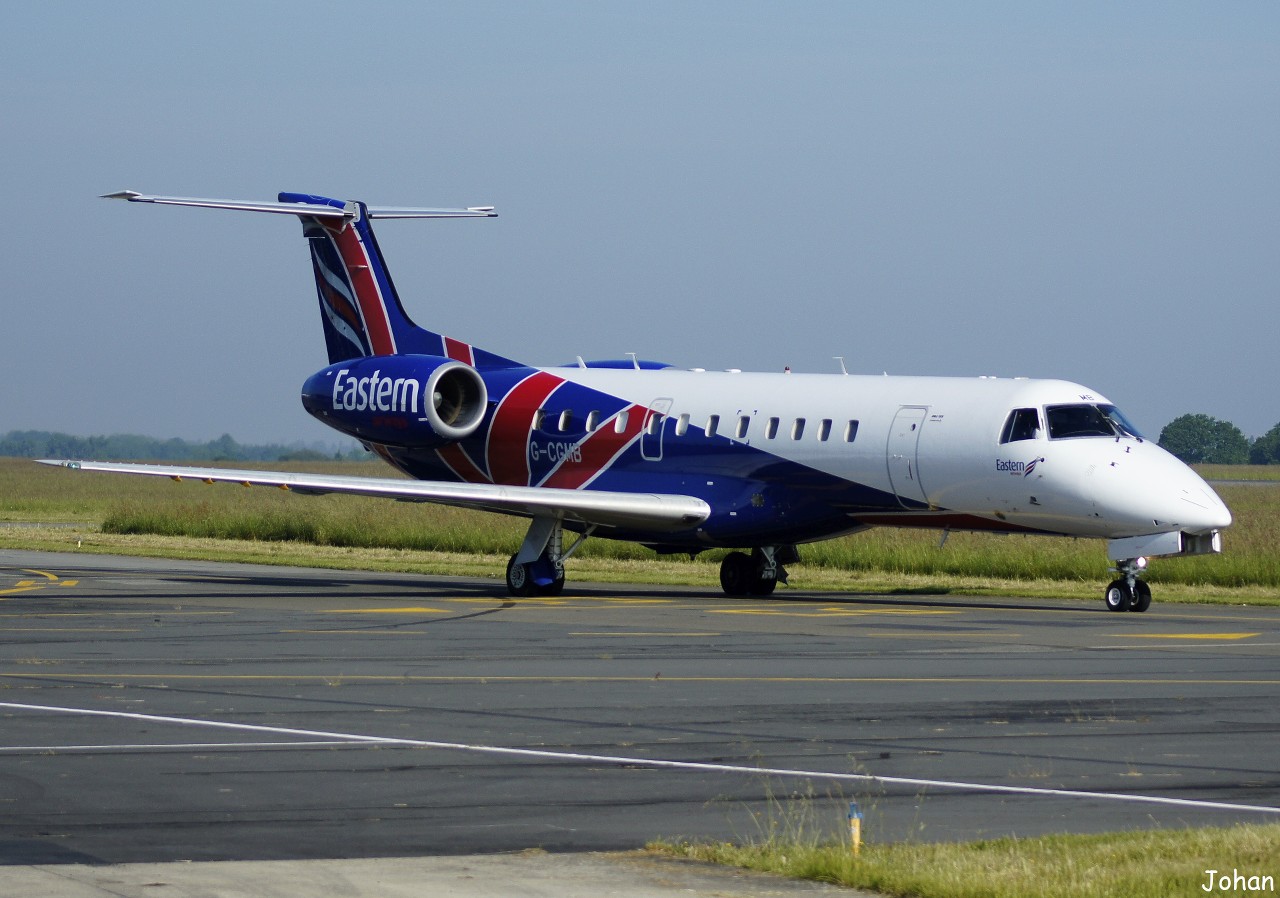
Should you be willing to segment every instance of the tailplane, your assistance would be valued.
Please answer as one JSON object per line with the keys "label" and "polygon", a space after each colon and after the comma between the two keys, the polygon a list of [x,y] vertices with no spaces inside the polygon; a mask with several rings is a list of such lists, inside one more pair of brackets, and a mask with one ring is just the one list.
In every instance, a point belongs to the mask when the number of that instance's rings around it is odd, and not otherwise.
{"label": "tailplane", "polygon": [[456,209],[372,207],[360,202],[348,202],[310,194],[280,193],[276,203],[143,195],[129,190],[106,196],[136,202],[297,215],[309,244],[328,355],[330,363],[371,356],[415,354],[449,357],[476,367],[507,367],[518,363],[416,325],[406,313],[397,294],[370,223],[373,218],[469,218],[497,216],[492,207]]}

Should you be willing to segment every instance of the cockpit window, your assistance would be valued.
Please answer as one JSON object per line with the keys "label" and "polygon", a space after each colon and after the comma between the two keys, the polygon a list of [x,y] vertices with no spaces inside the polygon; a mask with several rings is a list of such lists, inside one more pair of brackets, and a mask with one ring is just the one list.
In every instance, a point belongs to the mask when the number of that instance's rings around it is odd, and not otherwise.
{"label": "cockpit window", "polygon": [[1117,430],[1123,435],[1130,436],[1139,440],[1145,439],[1134,425],[1129,421],[1117,407],[1110,405],[1102,405],[1098,407]]}
{"label": "cockpit window", "polygon": [[1005,424],[1000,441],[1003,444],[1013,442],[1036,439],[1040,428],[1040,421],[1038,411],[1032,407],[1022,409],[1016,409],[1011,412]]}
{"label": "cockpit window", "polygon": [[1138,431],[1114,405],[1073,404],[1045,407],[1050,439],[1062,439],[1088,437],[1117,437],[1125,436],[1142,439]]}

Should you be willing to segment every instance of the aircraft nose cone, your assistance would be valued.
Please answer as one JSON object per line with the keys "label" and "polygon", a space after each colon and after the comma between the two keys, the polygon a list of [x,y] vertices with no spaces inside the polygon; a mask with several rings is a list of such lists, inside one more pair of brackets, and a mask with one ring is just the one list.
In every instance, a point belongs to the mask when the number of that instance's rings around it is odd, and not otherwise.
{"label": "aircraft nose cone", "polygon": [[1187,470],[1191,477],[1184,483],[1179,485],[1180,500],[1189,506],[1192,510],[1186,513],[1186,523],[1182,529],[1194,533],[1205,533],[1229,527],[1233,521],[1232,514],[1226,505],[1211,487],[1193,471]]}
{"label": "aircraft nose cone", "polygon": [[1198,474],[1175,457],[1156,446],[1148,446],[1152,451],[1144,461],[1145,476],[1141,477],[1141,489],[1147,498],[1147,507],[1154,524],[1161,529],[1175,529],[1194,534],[1201,534],[1223,529],[1232,525],[1232,516],[1226,505],[1216,493]]}
{"label": "aircraft nose cone", "polygon": [[1194,534],[1205,534],[1228,527],[1232,522],[1231,513],[1213,489],[1189,467],[1172,455],[1154,444],[1147,442],[1140,444],[1127,443],[1108,446],[1088,479],[1091,499],[1101,516],[1112,523],[1111,536],[1122,536],[1179,531]]}

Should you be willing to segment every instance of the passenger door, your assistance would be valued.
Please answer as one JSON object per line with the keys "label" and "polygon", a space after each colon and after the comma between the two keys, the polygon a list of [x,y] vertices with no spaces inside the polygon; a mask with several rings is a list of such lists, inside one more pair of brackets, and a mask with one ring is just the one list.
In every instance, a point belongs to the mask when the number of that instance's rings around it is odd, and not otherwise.
{"label": "passenger door", "polygon": [[918,503],[928,503],[919,475],[918,464],[918,443],[923,424],[928,411],[928,407],[902,406],[895,416],[891,427],[886,450],[889,479],[900,504],[905,508],[916,508]]}

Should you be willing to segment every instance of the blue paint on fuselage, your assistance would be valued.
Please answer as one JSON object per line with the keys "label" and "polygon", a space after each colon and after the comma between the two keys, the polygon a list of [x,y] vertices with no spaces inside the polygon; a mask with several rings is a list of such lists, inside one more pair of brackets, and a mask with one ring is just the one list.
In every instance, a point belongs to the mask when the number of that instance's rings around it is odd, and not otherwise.
{"label": "blue paint on fuselage", "polygon": [[[599,529],[596,535],[686,549],[811,541],[858,528],[857,513],[902,513],[905,504],[894,494],[800,464],[723,435],[707,436],[699,427],[676,436],[676,419],[663,417],[660,432],[648,435],[662,450],[660,459],[646,458],[638,436],[589,483],[588,490],[687,495],[705,500],[713,512],[699,527],[665,534]],[[549,444],[580,444],[589,436],[586,426],[587,411],[597,411],[601,423],[632,404],[623,399],[567,380],[534,409],[504,409],[503,413],[525,417],[531,423],[523,446],[489,447],[489,436],[499,404],[520,383],[540,370],[531,367],[482,370],[491,401],[484,419],[477,431],[458,445],[479,471],[488,473],[488,452],[524,452],[530,470],[529,484],[538,486],[557,465],[563,453],[547,454],[543,448]],[[383,453],[401,470],[417,479],[455,481],[462,479],[435,449],[400,445],[383,447]],[[534,414],[542,411],[542,427],[534,427]],[[530,450],[531,442],[540,447],[535,458]],[[567,411],[565,429],[561,430],[561,414]],[[911,508],[926,508],[920,503],[908,503]]]}

